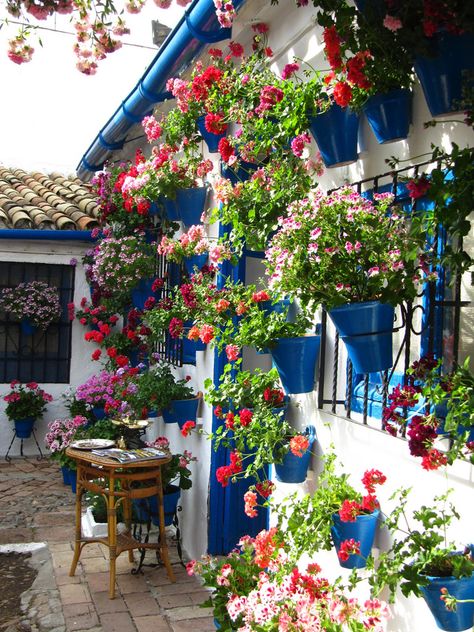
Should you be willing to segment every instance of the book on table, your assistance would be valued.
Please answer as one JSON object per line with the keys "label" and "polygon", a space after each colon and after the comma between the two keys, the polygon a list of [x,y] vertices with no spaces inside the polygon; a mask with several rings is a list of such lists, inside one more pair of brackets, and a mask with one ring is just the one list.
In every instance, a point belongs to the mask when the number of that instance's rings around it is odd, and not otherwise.
{"label": "book on table", "polygon": [[116,460],[121,463],[126,463],[159,459],[168,456],[168,454],[162,450],[150,447],[144,447],[146,448],[132,449],[122,449],[118,448],[100,449],[91,450],[95,456],[103,457]]}

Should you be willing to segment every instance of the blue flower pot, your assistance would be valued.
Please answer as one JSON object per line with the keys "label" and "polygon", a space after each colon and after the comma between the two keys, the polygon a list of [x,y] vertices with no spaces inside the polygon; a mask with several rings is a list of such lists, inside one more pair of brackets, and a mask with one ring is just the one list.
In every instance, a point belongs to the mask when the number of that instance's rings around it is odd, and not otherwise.
{"label": "blue flower pot", "polygon": [[[155,526],[159,526],[158,501],[156,496],[152,496],[144,499],[133,499],[132,501],[137,519],[141,522],[147,522],[149,518]],[[180,497],[180,488],[170,484],[168,493],[164,493],[163,500],[165,526],[171,526]]]}
{"label": "blue flower pot", "polygon": [[218,151],[218,145],[220,140],[226,136],[226,133],[219,134],[215,134],[207,131],[205,124],[205,116],[202,116],[197,119],[197,125],[200,133],[208,148],[209,152],[214,153]]}
{"label": "blue flower pot", "polygon": [[262,301],[260,304],[260,308],[264,311],[266,315],[273,313],[279,313],[279,314],[283,313],[289,309],[290,303],[290,299],[283,299],[274,303],[270,300],[266,301]]}
{"label": "blue flower pot", "polygon": [[364,112],[371,128],[380,144],[392,142],[407,138],[411,120],[412,92],[407,89],[397,89],[384,94],[379,94],[369,98],[363,107]]}
{"label": "blue flower pot", "polygon": [[199,224],[201,221],[201,216],[205,208],[207,196],[207,187],[194,187],[196,188],[178,189],[176,197],[176,202],[179,215],[183,223],[187,226]]}
{"label": "blue flower pot", "polygon": [[360,542],[360,555],[349,555],[348,561],[343,561],[338,558],[340,565],[344,568],[365,568],[366,564],[366,559],[370,554],[375,536],[377,523],[380,513],[378,509],[370,514],[365,514],[358,516],[354,522],[343,522],[340,518],[338,513],[333,514],[333,525],[331,528],[331,532],[336,551],[339,551],[341,543],[346,540],[353,539]]}
{"label": "blue flower pot", "polygon": [[173,400],[169,408],[162,411],[163,419],[165,423],[178,423],[180,429],[187,420],[196,421],[198,407],[200,401],[200,397],[195,397],[195,398],[183,400]]}
{"label": "blue flower pot", "polygon": [[466,81],[463,71],[474,71],[474,35],[470,33],[455,35],[445,32],[441,32],[434,35],[431,39],[433,46],[433,56],[427,57],[420,57],[415,60],[414,67],[421,84],[426,101],[432,116],[438,116],[463,109],[460,105],[463,81]]}
{"label": "blue flower pot", "polygon": [[440,590],[445,587],[451,595],[460,600],[474,599],[474,574],[470,577],[466,577],[458,579],[451,577],[430,577],[430,584],[421,588],[424,598],[429,608],[435,619],[437,626],[442,630],[450,632],[460,632],[466,630],[470,630],[474,624],[474,603],[458,603],[454,612],[447,610],[445,604],[440,598],[441,594]]}
{"label": "blue flower pot", "polygon": [[221,164],[221,172],[222,176],[229,180],[234,187],[238,182],[244,182],[248,180],[251,176],[257,169],[259,166],[259,164],[247,162],[240,159],[238,167],[230,166],[224,163]]}
{"label": "blue flower pot", "polygon": [[216,618],[214,618],[214,625],[216,630],[220,629],[221,628],[220,624]]}
{"label": "blue flower pot", "polygon": [[357,144],[359,120],[359,116],[349,108],[342,108],[335,103],[325,112],[317,115],[309,117],[310,126],[310,130],[315,139],[326,167],[333,167],[340,166],[351,163],[357,160]]}
{"label": "blue flower pot", "polygon": [[70,469],[68,474],[69,482],[70,486],[71,484],[71,489],[72,493],[76,494],[77,484],[77,470],[74,470]]}
{"label": "blue flower pot", "polygon": [[102,406],[96,406],[92,408],[92,412],[94,416],[96,421],[98,421],[106,418],[105,408]]}
{"label": "blue flower pot", "polygon": [[65,485],[69,485],[69,468],[65,466],[61,466],[61,472],[64,486]]}
{"label": "blue flower pot", "polygon": [[38,327],[37,326],[32,324],[29,320],[25,319],[25,320],[20,321],[20,326],[22,334],[26,336],[31,336],[35,334],[38,329]]}
{"label": "blue flower pot", "polygon": [[143,311],[145,307],[145,303],[148,298],[155,295],[152,288],[153,283],[155,279],[151,278],[149,279],[144,279],[140,280],[139,284],[132,290],[131,295],[131,299],[133,307],[141,311]]}
{"label": "blue flower pot", "polygon": [[314,389],[315,373],[319,357],[320,343],[320,335],[306,335],[306,336],[290,338],[281,338],[276,341],[276,345],[270,350],[272,356],[273,362],[277,369],[284,389],[286,394],[294,394],[310,392]]}
{"label": "blue flower pot", "polygon": [[14,424],[15,428],[16,436],[21,439],[26,439],[30,437],[33,430],[36,417],[27,417],[22,419],[14,420]]}
{"label": "blue flower pot", "polygon": [[208,254],[201,254],[199,255],[195,255],[188,257],[183,260],[184,266],[188,275],[194,274],[196,267],[200,271],[203,266],[207,263],[208,258]]}
{"label": "blue flower pot", "polygon": [[179,221],[180,219],[176,202],[176,200],[164,197],[160,197],[160,203],[163,209],[163,213],[166,218],[171,221]]}
{"label": "blue flower pot", "polygon": [[276,479],[281,482],[288,483],[300,483],[305,482],[306,478],[311,456],[311,451],[316,438],[316,431],[314,426],[310,425],[306,429],[305,433],[308,437],[309,441],[309,446],[305,453],[303,453],[302,457],[295,456],[290,450],[285,456],[282,463],[275,463],[274,466]]}
{"label": "blue flower pot", "polygon": [[344,341],[348,354],[356,373],[363,374],[380,371],[390,368],[393,363],[393,352],[392,333],[394,317],[394,308],[387,304],[383,304],[377,301],[354,303],[340,306],[331,310],[329,314],[339,334]]}

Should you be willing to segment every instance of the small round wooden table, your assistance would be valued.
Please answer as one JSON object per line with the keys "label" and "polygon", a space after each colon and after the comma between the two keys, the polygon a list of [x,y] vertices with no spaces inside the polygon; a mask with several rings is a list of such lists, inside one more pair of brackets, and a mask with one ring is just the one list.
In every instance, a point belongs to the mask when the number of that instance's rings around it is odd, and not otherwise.
{"label": "small round wooden table", "polygon": [[[161,468],[171,460],[171,456],[149,460],[121,463],[114,459],[95,455],[88,451],[67,448],[66,455],[74,460],[77,466],[77,481],[75,515],[75,549],[69,575],[73,576],[83,548],[87,543],[100,542],[109,548],[109,598],[115,599],[116,559],[123,551],[129,551],[129,561],[133,563],[133,549],[154,549],[159,551],[170,581],[175,581],[169,558],[165,530]],[[132,537],[131,530],[132,515],[131,500],[150,497],[155,495],[158,499],[159,539],[157,543],[142,543]],[[107,537],[83,537],[81,528],[82,496],[85,490],[104,495],[107,507]],[[122,534],[117,534],[117,508],[122,504],[126,531]]]}

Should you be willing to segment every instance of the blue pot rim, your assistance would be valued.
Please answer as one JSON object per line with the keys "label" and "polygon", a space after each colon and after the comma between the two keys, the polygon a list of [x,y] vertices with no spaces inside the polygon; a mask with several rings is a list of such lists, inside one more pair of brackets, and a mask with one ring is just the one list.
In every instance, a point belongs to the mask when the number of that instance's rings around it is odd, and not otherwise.
{"label": "blue pot rim", "polygon": [[376,107],[385,102],[392,100],[396,101],[402,98],[406,98],[410,99],[413,98],[413,91],[407,88],[397,88],[384,93],[377,93],[372,96],[362,105],[364,112],[366,108]]}
{"label": "blue pot rim", "polygon": [[380,509],[375,509],[374,511],[368,514],[362,514],[358,515],[355,521],[343,521],[337,512],[333,514],[333,519],[343,524],[353,524],[354,522],[372,520],[376,517],[377,521],[380,515]]}

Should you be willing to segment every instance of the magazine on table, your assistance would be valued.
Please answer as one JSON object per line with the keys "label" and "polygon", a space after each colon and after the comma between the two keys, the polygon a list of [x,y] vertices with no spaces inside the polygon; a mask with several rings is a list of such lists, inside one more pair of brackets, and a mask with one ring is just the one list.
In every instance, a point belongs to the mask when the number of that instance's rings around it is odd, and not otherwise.
{"label": "magazine on table", "polygon": [[113,459],[118,461],[121,463],[127,463],[137,461],[152,460],[162,458],[167,456],[167,453],[156,448],[148,447],[135,449],[122,449],[118,448],[100,449],[91,450],[93,455]]}

